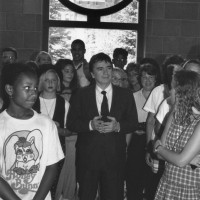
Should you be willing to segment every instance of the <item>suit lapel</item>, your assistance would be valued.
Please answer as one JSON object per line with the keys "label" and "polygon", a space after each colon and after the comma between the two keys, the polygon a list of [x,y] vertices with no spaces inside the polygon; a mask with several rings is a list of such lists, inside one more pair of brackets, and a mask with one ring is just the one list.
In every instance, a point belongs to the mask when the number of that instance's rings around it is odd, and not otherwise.
{"label": "suit lapel", "polygon": [[99,116],[97,105],[96,100],[96,89],[95,85],[96,87],[95,83],[91,88],[89,96],[90,96],[89,99],[90,101],[89,106],[90,108],[89,109],[91,113],[92,116]]}
{"label": "suit lapel", "polygon": [[114,114],[118,100],[118,96],[120,96],[115,94],[117,94],[117,90],[116,92],[117,88],[113,85],[112,84],[113,90],[112,99],[110,112],[110,116],[114,116]]}

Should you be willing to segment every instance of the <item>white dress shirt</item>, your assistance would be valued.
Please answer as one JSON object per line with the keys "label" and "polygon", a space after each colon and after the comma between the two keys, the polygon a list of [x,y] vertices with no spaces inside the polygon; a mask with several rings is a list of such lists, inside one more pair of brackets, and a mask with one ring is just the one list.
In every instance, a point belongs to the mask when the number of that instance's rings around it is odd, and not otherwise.
{"label": "white dress shirt", "polygon": [[[103,94],[101,92],[103,91],[97,84],[96,87],[96,99],[97,107],[99,115],[101,115],[101,106],[103,99]],[[106,92],[106,96],[108,100],[108,107],[109,111],[110,111],[112,100],[112,95],[113,91],[111,83],[104,91],[107,91]]]}
{"label": "white dress shirt", "polygon": [[[103,99],[103,94],[101,93],[103,90],[98,86],[96,84],[96,91],[95,89],[96,95],[96,102],[99,115],[100,117],[101,113],[101,106]],[[109,112],[111,107],[112,101],[112,97],[113,91],[112,84],[111,84],[103,91],[107,91],[106,92],[106,96],[108,100],[108,104],[109,110]],[[89,124],[89,129],[92,130],[93,130],[92,126],[91,125],[91,120]]]}

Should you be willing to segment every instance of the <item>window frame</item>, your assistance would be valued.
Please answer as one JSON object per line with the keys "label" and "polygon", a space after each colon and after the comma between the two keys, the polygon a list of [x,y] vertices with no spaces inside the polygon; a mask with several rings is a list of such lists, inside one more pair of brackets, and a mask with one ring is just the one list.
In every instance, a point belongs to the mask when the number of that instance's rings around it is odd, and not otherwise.
{"label": "window frame", "polygon": [[103,22],[100,21],[100,17],[103,16],[107,15],[112,14],[122,9],[132,2],[132,0],[125,0],[121,2],[114,6],[108,8],[102,9],[90,9],[84,8],[73,3],[68,0],[60,0],[58,1],[63,2],[63,5],[68,7],[71,10],[78,13],[82,14],[87,15],[87,21],[72,21],[50,20],[49,17],[49,0],[45,0],[44,2],[43,0],[43,24],[42,45],[42,49],[46,51],[48,51],[49,28],[51,27],[74,28],[80,28],[109,29],[130,30],[137,31],[137,56],[136,60],[140,60],[144,57],[145,36],[145,30],[146,8],[146,0],[137,0],[139,3],[139,14],[138,23],[136,24],[133,23]]}

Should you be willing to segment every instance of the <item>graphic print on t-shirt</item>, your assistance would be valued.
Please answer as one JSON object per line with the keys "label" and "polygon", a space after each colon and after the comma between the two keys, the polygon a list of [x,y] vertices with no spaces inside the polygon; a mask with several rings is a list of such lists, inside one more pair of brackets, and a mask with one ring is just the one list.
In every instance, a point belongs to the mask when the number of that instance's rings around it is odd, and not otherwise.
{"label": "graphic print on t-shirt", "polygon": [[6,140],[4,144],[3,151],[5,163],[5,170],[6,180],[11,182],[11,186],[14,190],[18,190],[18,192],[22,194],[26,194],[30,191],[34,191],[38,189],[39,185],[34,179],[36,175],[40,168],[40,160],[42,155],[43,147],[43,140],[42,135],[40,130],[36,129],[32,131],[23,130],[15,132],[10,135]]}

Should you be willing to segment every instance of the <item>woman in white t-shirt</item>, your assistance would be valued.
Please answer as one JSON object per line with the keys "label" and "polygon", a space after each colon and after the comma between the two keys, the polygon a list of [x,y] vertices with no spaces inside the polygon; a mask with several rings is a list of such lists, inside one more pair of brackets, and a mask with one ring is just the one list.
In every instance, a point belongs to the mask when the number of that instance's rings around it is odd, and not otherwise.
{"label": "woman in white t-shirt", "polygon": [[158,83],[160,73],[159,69],[155,66],[150,64],[146,64],[140,69],[139,79],[143,88],[138,91],[133,93],[136,105],[138,117],[139,126],[137,130],[133,133],[127,135],[128,139],[127,138],[128,144],[127,155],[126,176],[127,196],[127,200],[138,199],[143,199],[143,192],[145,188],[146,176],[146,172],[147,166],[145,160],[145,156],[146,152],[145,148],[146,144],[146,124],[147,112],[142,109],[146,101],[152,90]]}

